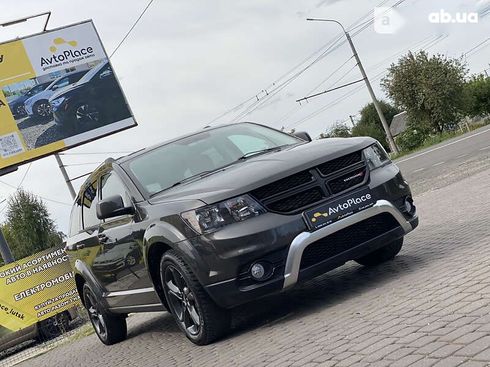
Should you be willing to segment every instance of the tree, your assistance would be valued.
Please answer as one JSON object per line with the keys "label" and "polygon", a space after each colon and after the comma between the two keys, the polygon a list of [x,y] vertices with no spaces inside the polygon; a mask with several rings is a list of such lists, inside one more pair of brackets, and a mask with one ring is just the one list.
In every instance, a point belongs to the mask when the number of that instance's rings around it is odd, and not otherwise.
{"label": "tree", "polygon": [[[383,145],[385,149],[389,150],[389,144],[386,138],[386,132],[385,132],[379,116],[373,103],[371,102],[362,108],[360,112],[361,116],[360,120],[352,130],[352,136],[369,136],[375,138]],[[379,102],[382,111],[389,125],[390,125],[394,116],[400,112],[396,107],[384,101]]]}
{"label": "tree", "polygon": [[485,116],[490,114],[490,78],[482,74],[480,75],[474,76],[466,83],[464,87],[465,103],[465,114],[470,117],[481,116]]}
{"label": "tree", "polygon": [[464,81],[467,73],[466,67],[460,60],[448,58],[442,55],[434,55],[430,58],[424,50],[414,54],[410,52],[405,56],[401,57],[397,64],[392,64],[388,70],[388,74],[382,81],[382,85],[397,107],[407,111],[410,123],[414,127],[421,131],[434,131],[441,132],[457,123],[461,113],[464,101],[463,94]]}
{"label": "tree", "polygon": [[2,230],[15,258],[18,259],[28,256],[45,249],[60,245],[63,241],[65,236],[62,232],[57,231],[55,223],[50,217],[46,206],[43,201],[34,195],[20,188],[10,197],[7,205],[6,220],[2,226]]}
{"label": "tree", "polygon": [[337,123],[327,130],[327,132],[321,134],[321,138],[343,138],[350,137],[351,133],[350,129],[345,123],[337,122]]}

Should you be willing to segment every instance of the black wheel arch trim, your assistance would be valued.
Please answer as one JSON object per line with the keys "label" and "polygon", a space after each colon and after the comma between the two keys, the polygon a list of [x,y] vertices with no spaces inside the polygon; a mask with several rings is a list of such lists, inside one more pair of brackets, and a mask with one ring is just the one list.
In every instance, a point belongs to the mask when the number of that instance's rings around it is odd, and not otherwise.
{"label": "black wheel arch trim", "polygon": [[[94,294],[97,300],[100,304],[102,308],[106,309],[110,308],[104,297],[105,291],[96,278],[92,273],[87,265],[81,260],[77,259],[74,265],[75,275],[75,279],[77,284],[77,288],[82,304],[84,304],[83,291],[83,284],[87,283]],[[79,286],[79,281],[76,280],[81,278],[83,279],[83,283]]]}

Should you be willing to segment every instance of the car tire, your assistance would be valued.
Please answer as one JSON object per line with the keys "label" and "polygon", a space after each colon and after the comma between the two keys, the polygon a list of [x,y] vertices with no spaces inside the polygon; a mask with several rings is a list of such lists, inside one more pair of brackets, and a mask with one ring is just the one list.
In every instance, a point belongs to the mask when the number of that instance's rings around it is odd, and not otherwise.
{"label": "car tire", "polygon": [[393,259],[400,251],[403,245],[403,237],[391,242],[387,245],[372,252],[360,258],[355,260],[357,262],[362,265],[369,266],[374,266]]}
{"label": "car tire", "polygon": [[40,100],[34,104],[33,109],[32,108],[33,113],[36,118],[44,120],[48,120],[52,115],[52,113],[51,106],[47,100]]}
{"label": "car tire", "polygon": [[169,312],[171,312],[178,326],[185,334],[188,339],[197,345],[207,345],[218,339],[228,331],[230,326],[230,311],[220,307],[211,299],[197,279],[195,275],[191,269],[177,252],[173,250],[169,250],[162,256],[160,264],[160,279],[167,303]]}
{"label": "car tire", "polygon": [[83,293],[84,305],[88,312],[90,320],[98,337],[104,344],[109,345],[119,343],[127,338],[127,325],[125,316],[111,314],[102,309],[97,301],[95,296],[89,285],[86,282],[83,287]]}
{"label": "car tire", "polygon": [[73,132],[79,133],[84,132],[90,130],[99,126],[101,121],[103,121],[103,116],[101,111],[94,105],[88,102],[84,102],[76,105],[76,106],[73,110]]}

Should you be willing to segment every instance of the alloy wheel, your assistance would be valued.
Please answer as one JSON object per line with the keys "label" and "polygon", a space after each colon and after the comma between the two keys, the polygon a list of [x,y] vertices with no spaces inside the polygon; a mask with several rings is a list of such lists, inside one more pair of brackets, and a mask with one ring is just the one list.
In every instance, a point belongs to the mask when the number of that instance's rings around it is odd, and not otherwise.
{"label": "alloy wheel", "polygon": [[103,339],[105,339],[107,332],[107,327],[105,322],[104,317],[96,307],[96,303],[92,295],[88,293],[85,301],[87,310],[89,314],[90,319],[98,335]]}
{"label": "alloy wheel", "polygon": [[76,109],[75,114],[77,121],[82,123],[89,122],[99,122],[100,116],[99,111],[94,107],[86,103],[81,105]]}
{"label": "alloy wheel", "polygon": [[52,113],[50,104],[46,102],[43,102],[39,104],[36,109],[37,114],[42,117],[47,117],[51,115],[51,113]]}
{"label": "alloy wheel", "polygon": [[195,336],[199,334],[202,326],[202,318],[200,317],[198,303],[193,293],[190,289],[185,279],[177,268],[172,265],[168,265],[165,270],[164,277],[164,283],[168,297],[169,306],[172,312],[183,329],[189,334]]}
{"label": "alloy wheel", "polygon": [[15,110],[16,115],[21,116],[25,114],[25,108],[21,105],[19,105]]}

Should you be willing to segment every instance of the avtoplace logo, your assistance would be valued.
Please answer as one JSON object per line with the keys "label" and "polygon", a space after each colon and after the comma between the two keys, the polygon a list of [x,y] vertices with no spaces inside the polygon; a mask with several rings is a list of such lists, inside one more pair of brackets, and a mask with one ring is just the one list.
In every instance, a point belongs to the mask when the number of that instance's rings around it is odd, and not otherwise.
{"label": "avtoplace logo", "polygon": [[[78,46],[78,42],[74,40],[67,41],[60,37],[53,39],[53,45],[50,45],[49,51],[54,54],[50,57],[41,57],[41,66],[58,66],[58,65],[80,61],[82,59],[87,58],[94,55],[94,49],[90,46],[83,48],[75,48]],[[61,45],[68,45],[70,48],[58,53],[56,53]]]}
{"label": "avtoplace logo", "polygon": [[325,212],[318,212],[314,213],[311,219],[313,223],[317,221],[317,218],[322,217],[328,217],[335,214],[339,214],[339,212],[348,210],[354,205],[359,205],[363,203],[372,199],[372,195],[369,193],[356,198],[348,198],[343,202],[336,205],[332,207],[328,207],[328,210]]}

